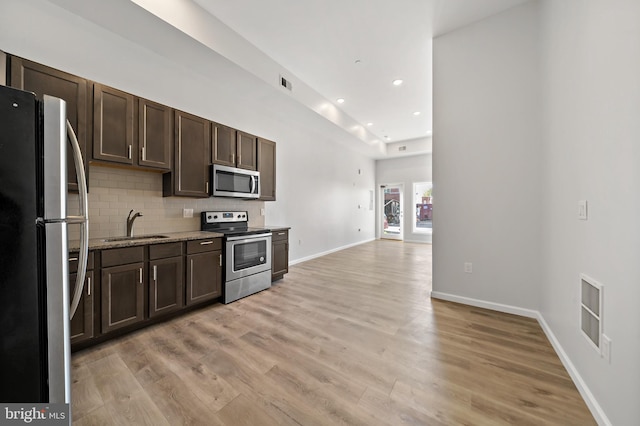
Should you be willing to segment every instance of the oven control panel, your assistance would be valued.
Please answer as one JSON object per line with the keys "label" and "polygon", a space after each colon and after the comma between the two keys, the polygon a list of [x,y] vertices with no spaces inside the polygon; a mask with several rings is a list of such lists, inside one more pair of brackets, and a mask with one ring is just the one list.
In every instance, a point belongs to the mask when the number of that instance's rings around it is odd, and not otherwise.
{"label": "oven control panel", "polygon": [[248,222],[248,211],[237,211],[233,212],[219,211],[210,211],[206,212],[201,212],[202,217],[201,218],[203,223],[209,223],[207,224],[216,223],[241,222]]}

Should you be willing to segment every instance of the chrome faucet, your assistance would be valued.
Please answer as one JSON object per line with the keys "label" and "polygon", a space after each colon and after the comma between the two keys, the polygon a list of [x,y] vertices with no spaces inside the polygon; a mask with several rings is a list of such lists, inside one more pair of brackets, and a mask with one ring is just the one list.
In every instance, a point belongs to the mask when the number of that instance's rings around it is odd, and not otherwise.
{"label": "chrome faucet", "polygon": [[129,213],[127,220],[127,237],[132,237],[133,235],[133,225],[136,218],[143,216],[143,214],[139,212],[135,213],[132,217],[132,215],[134,211],[132,208]]}

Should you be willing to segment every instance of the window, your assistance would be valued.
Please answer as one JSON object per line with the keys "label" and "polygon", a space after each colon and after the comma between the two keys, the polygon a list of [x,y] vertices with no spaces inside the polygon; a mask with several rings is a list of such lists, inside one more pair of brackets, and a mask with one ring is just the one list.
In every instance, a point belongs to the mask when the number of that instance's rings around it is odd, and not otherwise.
{"label": "window", "polygon": [[432,202],[433,200],[432,193],[433,186],[432,182],[417,182],[413,184],[414,192],[415,218],[413,232],[422,233],[432,233]]}

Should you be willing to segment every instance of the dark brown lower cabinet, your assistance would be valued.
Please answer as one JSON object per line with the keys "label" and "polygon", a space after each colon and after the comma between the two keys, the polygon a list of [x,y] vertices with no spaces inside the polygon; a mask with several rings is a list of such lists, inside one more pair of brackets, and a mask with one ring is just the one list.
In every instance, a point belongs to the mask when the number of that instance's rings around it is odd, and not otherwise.
{"label": "dark brown lower cabinet", "polygon": [[284,274],[288,273],[289,253],[288,230],[280,230],[276,231],[273,231],[272,238],[272,281],[278,280],[284,276]]}
{"label": "dark brown lower cabinet", "polygon": [[[184,258],[182,255],[182,243],[168,243],[149,246],[149,253],[150,258],[149,267],[149,317],[154,318],[181,309],[184,305],[184,288],[183,284],[184,280]],[[161,258],[168,255],[173,255],[173,257]]]}
{"label": "dark brown lower cabinet", "polygon": [[[76,312],[70,323],[70,331],[71,343],[74,344],[85,341],[94,337],[94,294],[95,284],[93,268],[93,252],[89,256],[82,295]],[[69,271],[71,272],[69,277],[70,293],[70,297],[73,299],[77,274],[77,267],[78,257],[77,253],[71,253],[69,257]]]}
{"label": "dark brown lower cabinet", "polygon": [[221,284],[221,269],[222,265],[221,238],[214,238],[216,239],[197,241],[188,241],[187,246],[186,266],[187,270],[186,275],[187,279],[186,286],[186,304],[191,305],[219,297],[222,293]]}
{"label": "dark brown lower cabinet", "polygon": [[102,332],[106,333],[144,320],[144,284],[145,266],[144,262],[103,268],[101,273],[102,303]]}

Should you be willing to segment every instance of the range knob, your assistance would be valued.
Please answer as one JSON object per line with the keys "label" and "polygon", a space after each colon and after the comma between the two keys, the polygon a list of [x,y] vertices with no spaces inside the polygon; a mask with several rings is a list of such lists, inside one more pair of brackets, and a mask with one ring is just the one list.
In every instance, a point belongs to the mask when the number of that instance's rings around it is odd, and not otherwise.
{"label": "range knob", "polygon": [[215,214],[214,219],[217,219],[219,217],[216,215]]}

